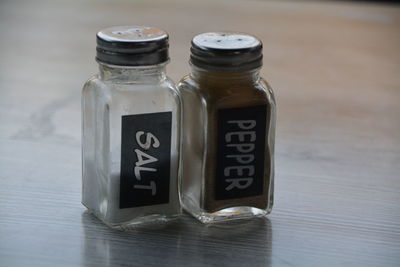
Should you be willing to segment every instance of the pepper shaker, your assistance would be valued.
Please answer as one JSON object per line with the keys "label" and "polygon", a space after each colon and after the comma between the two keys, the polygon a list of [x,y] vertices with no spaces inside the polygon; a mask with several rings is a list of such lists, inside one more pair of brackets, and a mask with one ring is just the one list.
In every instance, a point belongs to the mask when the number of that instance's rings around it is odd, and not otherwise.
{"label": "pepper shaker", "polygon": [[266,81],[260,77],[259,72],[262,65],[262,42],[255,37],[247,34],[224,32],[211,32],[198,35],[193,38],[190,57],[191,73],[182,79],[178,85],[183,101],[182,179],[182,205],[185,210],[204,223],[266,215],[271,211],[273,203],[275,116],[275,103],[273,91]]}

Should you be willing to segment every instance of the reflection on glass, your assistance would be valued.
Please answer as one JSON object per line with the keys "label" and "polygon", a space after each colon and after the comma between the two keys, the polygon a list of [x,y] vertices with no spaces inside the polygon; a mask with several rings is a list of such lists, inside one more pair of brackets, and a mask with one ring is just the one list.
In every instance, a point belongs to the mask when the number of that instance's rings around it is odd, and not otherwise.
{"label": "reflection on glass", "polygon": [[106,266],[126,265],[143,266],[153,265],[166,266],[184,266],[220,264],[226,266],[240,262],[249,266],[267,266],[271,265],[272,241],[272,224],[267,218],[255,218],[251,220],[241,220],[206,226],[199,223],[188,216],[183,216],[179,219],[166,224],[153,224],[140,226],[131,232],[123,232],[111,230],[99,222],[89,212],[83,212],[82,221],[84,236],[82,242],[82,265],[95,265],[100,264]]}

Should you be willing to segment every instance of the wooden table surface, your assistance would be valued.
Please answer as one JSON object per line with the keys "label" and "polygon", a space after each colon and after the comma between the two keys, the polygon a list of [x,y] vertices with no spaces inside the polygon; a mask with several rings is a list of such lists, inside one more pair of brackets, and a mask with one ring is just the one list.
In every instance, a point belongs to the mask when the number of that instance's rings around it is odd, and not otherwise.
{"label": "wooden table surface", "polygon": [[[207,0],[203,1],[107,1],[1,0],[0,8],[0,266],[261,266],[400,266],[400,10],[399,6],[341,2]],[[86,212],[80,202],[81,192],[80,93],[83,82],[98,70],[95,60],[95,31],[111,25],[142,25],[160,26],[171,34],[171,61],[168,72],[175,81],[189,71],[188,60],[190,40],[197,33],[214,30],[233,30],[253,33],[264,41],[265,64],[262,73],[275,88],[278,110],[276,149],[276,170],[275,207],[268,218],[209,226],[201,225],[186,215],[174,223],[158,227],[142,227],[133,232],[112,231]]]}

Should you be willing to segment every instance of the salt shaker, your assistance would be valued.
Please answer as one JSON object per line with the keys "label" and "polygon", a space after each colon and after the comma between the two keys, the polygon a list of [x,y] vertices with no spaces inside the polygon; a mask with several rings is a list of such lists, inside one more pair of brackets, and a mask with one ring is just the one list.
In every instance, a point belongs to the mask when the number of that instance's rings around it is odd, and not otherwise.
{"label": "salt shaker", "polygon": [[225,32],[210,32],[195,36],[192,41],[191,54],[191,74],[183,78],[178,85],[183,102],[182,187],[182,205],[185,210],[204,223],[266,215],[271,211],[273,203],[275,116],[275,103],[273,91],[264,79],[260,77],[259,72],[262,65],[262,44],[260,40],[248,34]]}
{"label": "salt shaker", "polygon": [[120,229],[143,222],[164,221],[177,216],[181,211],[178,194],[178,178],[180,139],[180,120],[181,104],[179,94],[173,82],[166,75],[166,66],[168,62],[168,34],[164,31],[156,28],[140,26],[119,26],[101,30],[97,34],[97,55],[96,59],[99,64],[99,73],[88,80],[84,86],[82,96],[82,143],[83,177],[82,203],[101,220],[111,227]]}

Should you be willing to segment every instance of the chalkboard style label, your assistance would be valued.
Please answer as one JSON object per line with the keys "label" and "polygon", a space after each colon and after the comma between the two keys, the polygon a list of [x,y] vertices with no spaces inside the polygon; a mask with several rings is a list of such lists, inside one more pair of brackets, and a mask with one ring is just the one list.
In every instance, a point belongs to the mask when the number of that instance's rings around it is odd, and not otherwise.
{"label": "chalkboard style label", "polygon": [[169,203],[170,166],[171,136],[171,126],[172,112],[155,113],[122,116],[121,156],[120,193],[120,209],[127,208],[161,204]]}
{"label": "chalkboard style label", "polygon": [[218,109],[218,135],[217,139],[218,143],[217,154],[216,191],[216,200],[224,200],[262,195],[264,186],[264,170],[266,127],[267,105],[226,109]]}

